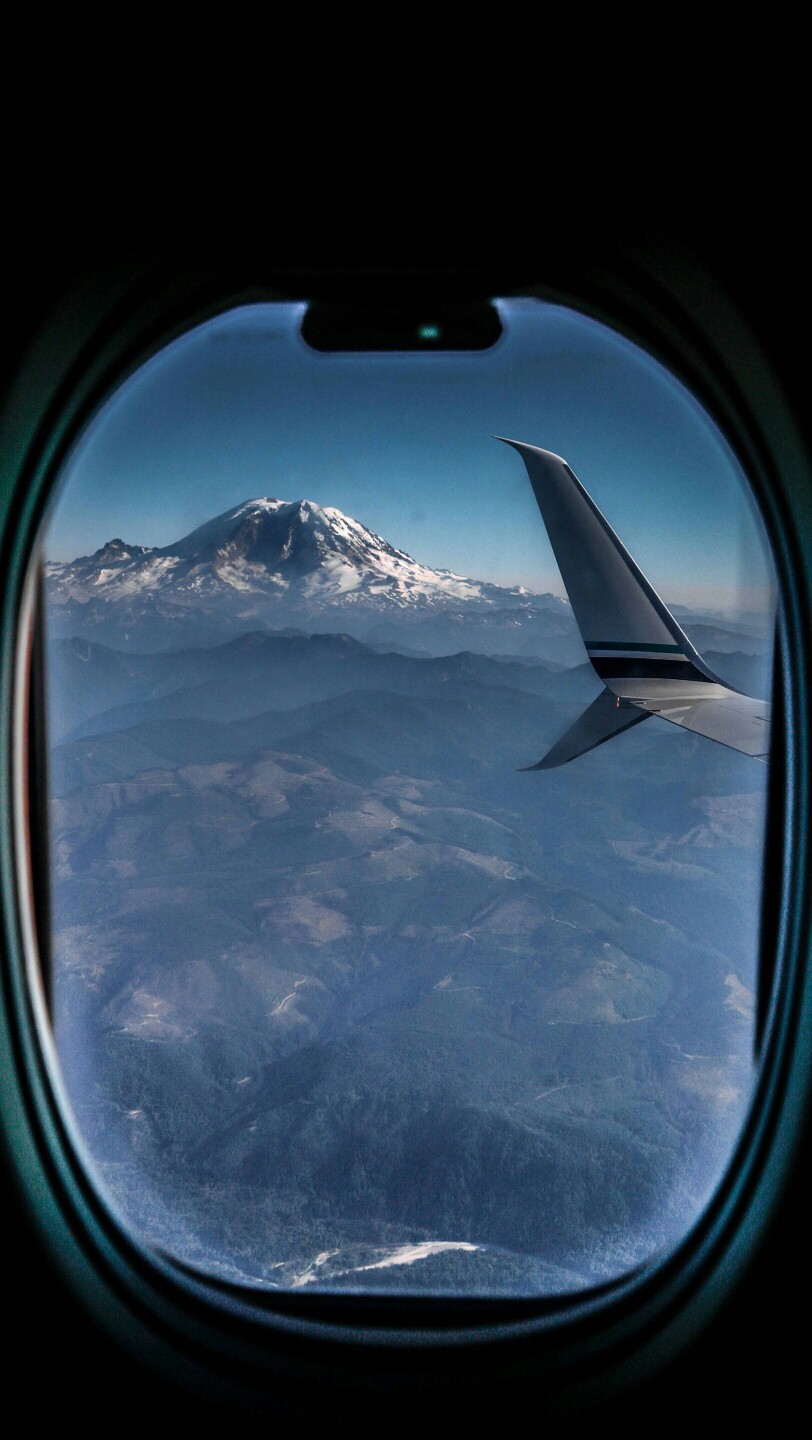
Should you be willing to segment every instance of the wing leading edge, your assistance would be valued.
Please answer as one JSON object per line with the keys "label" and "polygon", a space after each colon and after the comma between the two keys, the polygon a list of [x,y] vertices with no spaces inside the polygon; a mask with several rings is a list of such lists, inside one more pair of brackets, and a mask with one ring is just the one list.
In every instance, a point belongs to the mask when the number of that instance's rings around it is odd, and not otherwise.
{"label": "wing leading edge", "polygon": [[770,704],[738,692],[723,683],[702,658],[565,461],[554,453],[520,442],[498,437],[522,455],[591,664],[606,688],[532,769],[555,768],[594,748],[654,714],[754,758],[766,760],[769,750]]}

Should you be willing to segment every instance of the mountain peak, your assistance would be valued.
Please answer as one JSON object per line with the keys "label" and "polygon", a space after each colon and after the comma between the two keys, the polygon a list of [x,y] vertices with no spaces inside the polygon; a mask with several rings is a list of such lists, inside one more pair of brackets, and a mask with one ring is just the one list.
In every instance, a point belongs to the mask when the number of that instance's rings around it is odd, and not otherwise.
{"label": "mountain peak", "polygon": [[100,568],[111,565],[120,565],[152,553],[149,547],[128,544],[119,537],[112,538],[90,555],[81,557],[79,563],[91,564]]}
{"label": "mountain peak", "polygon": [[[227,572],[233,583],[235,566],[259,567],[278,578],[279,583],[292,581],[327,567],[335,574],[340,567],[347,571],[391,575],[393,568],[416,565],[412,558],[337,508],[325,506],[305,497],[292,501],[266,496],[245,500],[159,552],[163,557],[174,557],[193,565],[210,564],[223,579]],[[343,590],[356,588],[347,574]]]}

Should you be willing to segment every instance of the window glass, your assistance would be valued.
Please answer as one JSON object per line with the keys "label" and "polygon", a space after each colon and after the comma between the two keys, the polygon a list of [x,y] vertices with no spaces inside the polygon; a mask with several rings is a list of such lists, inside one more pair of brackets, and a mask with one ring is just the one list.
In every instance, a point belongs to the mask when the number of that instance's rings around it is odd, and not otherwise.
{"label": "window glass", "polygon": [[[64,1092],[97,1183],[136,1234],[210,1275],[277,1289],[551,1296],[615,1278],[678,1242],[701,1213],[728,1163],[751,1097],[774,592],[769,552],[745,479],[717,427],[667,371],[602,324],[530,299],[499,302],[504,336],[479,353],[315,354],[300,339],[302,305],[244,306],[196,329],[148,362],[100,411],[67,463],[44,532],[53,1027]],[[612,579],[599,531],[590,540],[582,486],[637,565]],[[539,448],[553,459],[496,442],[496,435]]]}

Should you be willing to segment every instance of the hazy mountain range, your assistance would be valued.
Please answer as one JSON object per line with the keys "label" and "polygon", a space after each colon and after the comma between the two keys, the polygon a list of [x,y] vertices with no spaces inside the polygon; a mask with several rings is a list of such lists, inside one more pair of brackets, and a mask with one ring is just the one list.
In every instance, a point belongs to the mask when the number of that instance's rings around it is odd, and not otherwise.
{"label": "hazy mountain range", "polygon": [[[567,603],[427,569],[336,511],[260,500],[237,508],[162,551],[111,544],[74,564],[48,567],[51,832],[56,1036],[68,1090],[91,1155],[114,1201],[146,1238],[189,1263],[251,1285],[506,1294],[556,1293],[616,1276],[680,1238],[714,1189],[745,1111],[749,1093],[766,767],[656,719],[557,772],[523,775],[599,689],[588,664],[561,665],[574,631]],[[683,622],[722,675],[754,693],[768,689],[768,643],[756,625],[683,613]]]}

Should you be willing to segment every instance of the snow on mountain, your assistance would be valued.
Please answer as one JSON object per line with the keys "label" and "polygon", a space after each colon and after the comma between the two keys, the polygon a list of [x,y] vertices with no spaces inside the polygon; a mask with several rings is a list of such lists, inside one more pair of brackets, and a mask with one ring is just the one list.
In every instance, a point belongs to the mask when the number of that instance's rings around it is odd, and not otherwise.
{"label": "snow on mountain", "polygon": [[[292,625],[318,630],[342,630],[364,639],[375,630],[434,621],[428,648],[436,651],[455,644],[466,628],[482,629],[485,619],[499,614],[501,628],[513,629],[542,614],[551,633],[570,634],[572,621],[568,603],[552,595],[534,595],[523,587],[503,587],[423,565],[335,507],[324,507],[306,499],[290,502],[263,496],[245,502],[212,519],[170,546],[149,548],[111,540],[92,555],[46,566],[51,625],[58,634],[80,634],[129,648],[168,648],[180,642],[213,640],[259,625],[276,628]],[[491,636],[491,648],[505,648]]]}

